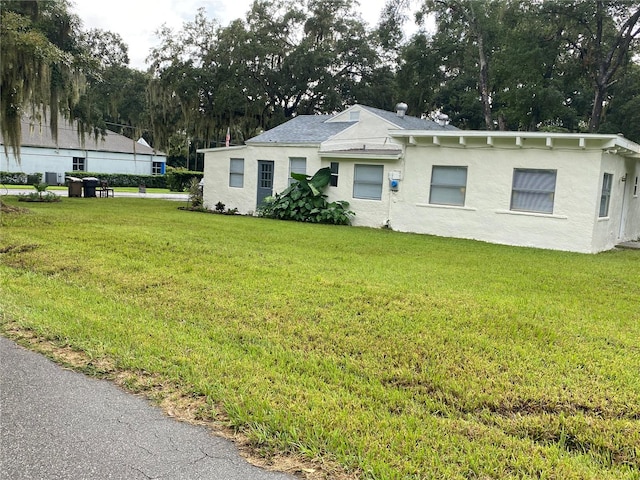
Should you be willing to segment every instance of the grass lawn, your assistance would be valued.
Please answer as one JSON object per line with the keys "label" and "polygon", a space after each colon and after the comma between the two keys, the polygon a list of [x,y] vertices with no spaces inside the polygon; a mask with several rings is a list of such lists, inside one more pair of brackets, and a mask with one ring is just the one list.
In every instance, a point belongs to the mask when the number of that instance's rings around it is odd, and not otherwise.
{"label": "grass lawn", "polygon": [[202,400],[198,416],[205,420],[223,417],[230,426],[246,435],[260,454],[268,456],[278,452],[340,466],[365,479],[640,479],[640,251],[617,251],[588,255],[520,248],[371,229],[301,224],[239,216],[210,215],[178,210],[174,201],[131,198],[92,203],[67,198],[57,204],[28,204],[29,213],[4,213],[0,218],[0,330],[11,336],[18,329],[86,354],[91,361],[85,370],[101,375],[130,372],[147,381],[131,382],[134,388],[173,385],[184,397]]}

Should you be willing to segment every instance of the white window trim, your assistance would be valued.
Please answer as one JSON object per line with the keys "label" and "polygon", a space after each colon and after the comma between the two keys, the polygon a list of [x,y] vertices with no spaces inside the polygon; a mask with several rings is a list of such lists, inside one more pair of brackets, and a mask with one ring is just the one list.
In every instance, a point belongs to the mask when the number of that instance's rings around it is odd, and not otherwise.
{"label": "white window trim", "polygon": [[[609,218],[611,206],[611,199],[613,191],[614,175],[608,172],[604,172],[602,176],[602,181],[600,195],[600,201],[598,205],[598,218],[602,219]],[[602,214],[601,209],[602,201],[606,196],[606,211],[604,215]],[[604,186],[605,186],[604,182],[606,178],[610,179],[608,192],[605,194]]]}
{"label": "white window trim", "polygon": [[524,216],[535,217],[555,219],[567,220],[568,216],[564,215],[554,214],[549,214],[537,212],[533,212],[514,210],[495,210],[496,215],[497,214],[511,215]]}
{"label": "white window trim", "polygon": [[[307,158],[305,157],[289,157],[289,170],[288,185],[290,185],[295,181],[292,177],[291,173],[296,173],[300,174],[307,175]],[[303,160],[304,162],[305,168],[304,172],[296,172],[292,170],[292,161],[294,161],[295,160]]]}
{"label": "white window trim", "polygon": [[[331,176],[329,186],[332,187],[338,187],[339,172],[340,164],[339,162],[330,162],[329,169],[330,167],[331,172]],[[333,167],[335,164],[335,173]]]}
{"label": "white window trim", "polygon": [[[549,215],[554,215],[553,211],[555,210],[556,204],[557,176],[557,170],[555,169],[520,168],[513,168],[510,203],[510,211],[512,212],[532,214]],[[514,196],[514,192],[522,192],[523,190],[514,188],[515,178],[517,171],[540,172],[554,172],[555,178],[553,192],[549,191],[534,192],[537,193],[553,194],[553,199],[550,212],[527,210],[513,208]]]}
{"label": "white window trim", "polygon": [[[466,202],[466,194],[468,179],[468,166],[464,165],[432,165],[429,194],[429,204],[433,205],[465,207]],[[464,185],[456,185],[452,184],[446,185],[434,185],[433,180],[434,174],[434,170],[439,168],[446,169],[464,169],[465,173],[465,181]],[[462,203],[437,203],[432,200],[434,187],[454,190],[459,189],[464,190],[462,193]]]}
{"label": "white window trim", "polygon": [[[237,158],[233,157],[235,158],[230,158],[229,165],[229,185],[228,183],[229,188],[244,188],[244,181],[245,163],[244,158]],[[242,165],[242,171],[236,171],[232,170],[232,166],[233,160],[241,161]],[[238,178],[241,180],[240,185],[232,185],[232,178]]]}
{"label": "white window trim", "polygon": [[459,210],[466,211],[477,211],[477,208],[465,206],[457,205],[436,204],[422,203],[416,203],[415,205],[418,207],[428,208],[441,209]]}
{"label": "white window trim", "polygon": [[[352,193],[352,198],[360,200],[381,201],[383,196],[384,190],[384,165],[360,164],[354,164],[353,184]],[[380,183],[366,182],[356,182],[356,173],[357,167],[374,167],[381,168],[382,170],[381,180]],[[368,197],[356,196],[356,184],[369,185],[380,185],[380,197]]]}

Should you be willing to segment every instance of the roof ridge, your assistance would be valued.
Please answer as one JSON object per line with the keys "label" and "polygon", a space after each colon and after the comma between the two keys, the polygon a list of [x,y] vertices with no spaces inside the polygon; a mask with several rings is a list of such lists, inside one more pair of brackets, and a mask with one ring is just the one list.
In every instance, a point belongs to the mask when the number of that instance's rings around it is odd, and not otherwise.
{"label": "roof ridge", "polygon": [[[363,108],[376,112],[381,112],[385,114],[385,115],[389,114],[393,114],[395,115],[393,111],[383,109],[375,107],[373,107],[365,105],[359,105]],[[406,115],[406,114],[403,116],[410,118],[421,120],[425,120],[425,119],[411,115]]]}

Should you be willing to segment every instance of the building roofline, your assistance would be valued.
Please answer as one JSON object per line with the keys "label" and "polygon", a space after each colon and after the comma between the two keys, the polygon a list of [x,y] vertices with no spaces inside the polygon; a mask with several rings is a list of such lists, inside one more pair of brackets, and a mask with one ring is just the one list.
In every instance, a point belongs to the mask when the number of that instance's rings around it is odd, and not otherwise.
{"label": "building roofline", "polygon": [[[83,152],[103,152],[166,157],[166,154],[150,146],[140,143],[136,140],[107,129],[104,134],[93,135],[90,131],[83,135],[79,132],[76,121],[58,116],[57,139],[53,136],[50,128],[43,121],[24,117],[21,121],[21,135],[20,148],[46,148],[58,150],[67,150]],[[0,144],[5,145],[4,138],[0,137]],[[11,147],[6,145],[8,151]]]}
{"label": "building roofline", "polygon": [[363,149],[360,148],[356,149],[328,150],[319,151],[319,158],[352,159],[364,159],[381,160],[379,159],[396,160],[402,158],[403,153],[401,149],[379,149],[381,148]]}
{"label": "building roofline", "polygon": [[284,147],[320,147],[323,142],[316,141],[310,142],[259,142],[247,141],[247,146],[268,146],[273,147],[271,146]]}
{"label": "building roofline", "polygon": [[247,145],[235,145],[237,146],[221,147],[207,148],[197,149],[196,152],[199,153],[205,153],[217,151],[230,151],[246,149]]}
{"label": "building roofline", "polygon": [[512,140],[514,148],[524,148],[526,140],[532,140],[542,143],[549,148],[554,148],[554,142],[561,140],[575,142],[575,149],[590,149],[613,150],[622,155],[633,158],[640,158],[640,145],[620,135],[610,134],[567,133],[551,132],[491,131],[456,130],[441,131],[419,130],[398,130],[389,130],[389,134],[392,138],[405,139],[410,144],[429,144],[438,146],[444,142],[448,146],[454,145],[464,147],[468,139],[484,139],[488,147],[494,146],[495,140],[506,141]]}

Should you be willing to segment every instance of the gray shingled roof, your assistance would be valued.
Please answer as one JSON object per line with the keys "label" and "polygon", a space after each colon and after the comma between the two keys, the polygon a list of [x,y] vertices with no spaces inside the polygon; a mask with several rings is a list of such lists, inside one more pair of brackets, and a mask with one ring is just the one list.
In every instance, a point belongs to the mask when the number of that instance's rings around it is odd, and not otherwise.
{"label": "gray shingled roof", "polygon": [[[58,125],[58,138],[57,145],[52,136],[48,123],[42,122],[42,126],[36,121],[32,126],[28,119],[22,120],[22,137],[21,146],[68,149],[75,150],[102,151],[125,153],[133,153],[142,154],[164,155],[164,154],[117,133],[107,131],[104,140],[99,136],[97,140],[92,136],[86,135],[83,144],[75,126],[60,118]],[[0,144],[5,142],[0,136]]]}
{"label": "gray shingled roof", "polygon": [[361,107],[379,116],[389,122],[395,125],[400,129],[411,130],[458,130],[457,128],[451,125],[441,125],[429,119],[423,119],[407,115],[400,117],[394,112],[384,110],[362,105]]}
{"label": "gray shingled roof", "polygon": [[257,143],[303,143],[317,144],[326,140],[354,124],[350,122],[330,123],[325,122],[333,116],[331,115],[300,115],[276,127],[248,140],[246,144]]}
{"label": "gray shingled roof", "polygon": [[[276,143],[319,144],[351,126],[357,122],[326,122],[335,115],[301,115],[246,141],[247,144],[260,143]],[[365,109],[391,123],[400,129],[421,130],[457,130],[457,128],[450,125],[443,126],[431,120],[409,116],[399,117],[393,112],[366,106],[360,106]]]}

